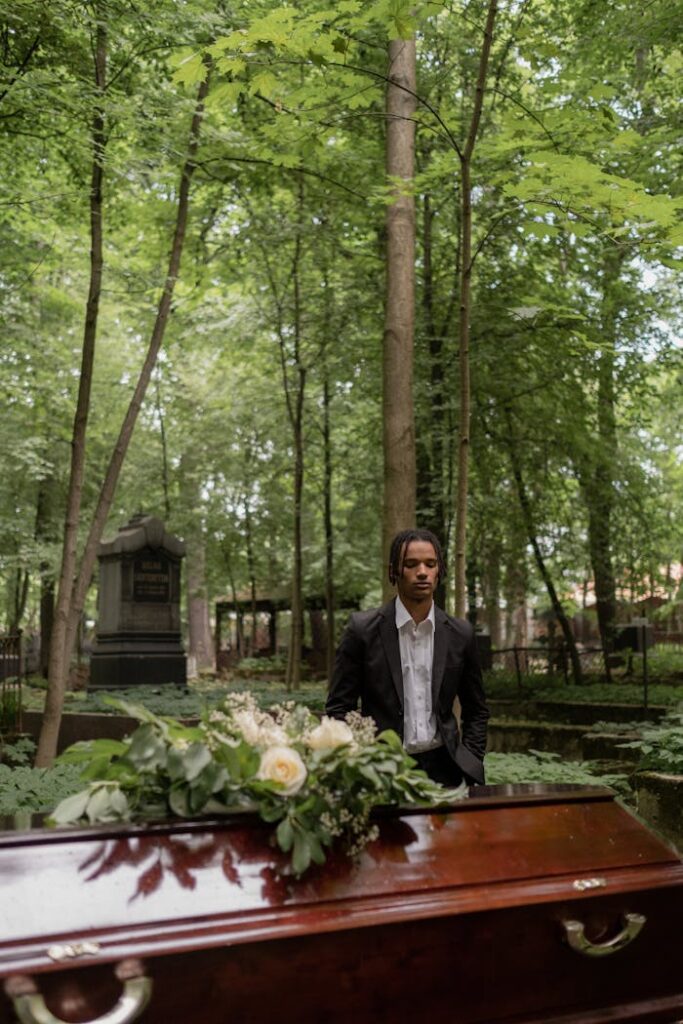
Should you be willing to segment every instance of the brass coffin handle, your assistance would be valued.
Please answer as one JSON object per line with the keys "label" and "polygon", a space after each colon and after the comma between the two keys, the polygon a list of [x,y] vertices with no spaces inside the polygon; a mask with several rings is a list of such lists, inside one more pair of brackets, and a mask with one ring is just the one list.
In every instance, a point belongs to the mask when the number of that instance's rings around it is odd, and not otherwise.
{"label": "brass coffin handle", "polygon": [[576,920],[563,920],[562,923],[567,941],[572,949],[584,955],[594,957],[600,957],[616,953],[627,946],[638,936],[646,921],[646,917],[640,914],[632,913],[622,915],[622,929],[616,936],[606,942],[594,943],[586,938],[584,924]]}
{"label": "brass coffin handle", "polygon": [[[126,960],[117,965],[114,973],[123,984],[123,992],[117,1003],[110,1011],[92,1020],[87,1024],[129,1024],[139,1018],[149,1002],[152,994],[152,980],[144,975],[142,964],[136,960]],[[32,977],[18,975],[9,978],[5,984],[5,991],[13,1003],[16,1015],[21,1024],[66,1024],[47,1008],[43,997],[39,992]]]}

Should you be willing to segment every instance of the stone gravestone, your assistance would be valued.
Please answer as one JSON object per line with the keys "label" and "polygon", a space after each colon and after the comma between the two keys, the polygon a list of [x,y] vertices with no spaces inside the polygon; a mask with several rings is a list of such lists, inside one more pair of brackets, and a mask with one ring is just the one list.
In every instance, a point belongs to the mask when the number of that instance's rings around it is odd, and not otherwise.
{"label": "stone gravestone", "polygon": [[111,688],[172,683],[186,685],[186,659],[181,640],[179,607],[181,564],[185,549],[182,541],[166,532],[163,522],[155,517],[136,514],[119,532],[113,540],[101,543],[98,551],[99,567],[98,623],[90,663],[90,687],[95,688]]}

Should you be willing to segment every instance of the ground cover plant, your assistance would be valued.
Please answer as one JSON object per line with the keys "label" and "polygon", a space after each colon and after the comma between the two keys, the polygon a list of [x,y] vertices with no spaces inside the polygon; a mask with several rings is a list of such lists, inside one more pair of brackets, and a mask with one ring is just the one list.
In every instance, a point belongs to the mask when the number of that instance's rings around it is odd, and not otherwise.
{"label": "ground cover plant", "polygon": [[[166,686],[143,686],[113,691],[95,691],[79,690],[66,692],[65,711],[112,714],[117,710],[105,699],[110,695],[124,700],[142,703],[156,714],[185,718],[198,717],[204,709],[217,705],[228,693],[251,692],[262,709],[291,698],[317,712],[323,712],[328,688],[324,681],[303,682],[294,690],[287,690],[282,679],[274,678],[226,680],[220,677],[204,676],[185,687]],[[640,682],[588,682],[578,686],[565,682],[564,678],[545,674],[525,677],[522,687],[518,686],[514,673],[493,671],[485,673],[485,692],[490,699],[513,699],[555,701],[574,703],[618,703],[643,705],[643,688]],[[648,687],[648,703],[673,706],[683,703],[683,684],[653,682]],[[45,699],[44,687],[32,676],[23,690],[23,706],[29,710],[42,711]],[[257,664],[263,659],[244,659],[242,663]]]}
{"label": "ground cover plant", "polygon": [[519,783],[563,783],[581,785],[606,785],[623,797],[631,796],[627,775],[604,770],[597,762],[575,762],[564,760],[560,754],[531,750],[527,754],[515,753],[487,753],[485,760],[487,785]]}
{"label": "ground cover plant", "polygon": [[10,740],[4,739],[0,733],[0,763],[14,767],[31,764],[35,754],[36,746],[33,740],[27,736],[20,736]]}
{"label": "ground cover plant", "polygon": [[[541,674],[523,677],[522,686],[518,685],[514,673],[494,671],[485,674],[485,690],[489,699],[515,699],[551,701],[562,701],[572,703],[619,703],[643,705],[643,686],[641,681],[587,682],[577,685],[567,683],[563,677]],[[661,682],[653,677],[648,686],[648,703],[675,706],[683,701],[683,685],[675,682]]]}
{"label": "ground cover plant", "polygon": [[[206,710],[216,706],[231,693],[252,693],[259,707],[266,708],[289,699],[304,704],[312,710],[323,712],[326,696],[326,685],[320,682],[302,683],[297,689],[287,690],[282,680],[254,679],[228,683],[221,679],[206,677],[182,687],[172,685],[156,686],[140,686],[109,691],[87,691],[83,690],[66,692],[65,713],[80,713],[119,714],[119,710],[109,702],[109,698],[119,698],[125,702],[141,703],[155,714],[184,718],[197,718]],[[45,697],[44,690],[29,684],[24,691],[24,707],[28,710],[42,711]]]}
{"label": "ground cover plant", "polygon": [[54,766],[48,769],[34,768],[23,765],[14,767],[3,763],[0,767],[0,816],[12,816],[20,812],[35,813],[48,813],[63,799],[76,792],[82,786],[79,769],[75,766],[66,764]]}
{"label": "ground cover plant", "polygon": [[657,724],[641,723],[634,730],[639,734],[637,738],[628,740],[619,745],[626,749],[639,750],[640,756],[637,766],[637,771],[654,771],[683,776],[683,710],[670,713]]}

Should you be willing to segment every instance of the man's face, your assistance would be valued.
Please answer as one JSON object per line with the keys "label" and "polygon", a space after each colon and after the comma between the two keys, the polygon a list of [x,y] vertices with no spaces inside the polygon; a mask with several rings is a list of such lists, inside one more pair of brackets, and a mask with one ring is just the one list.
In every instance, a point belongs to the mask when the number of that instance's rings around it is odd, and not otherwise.
{"label": "man's face", "polygon": [[399,565],[400,569],[397,585],[398,593],[404,604],[426,601],[430,603],[438,582],[438,563],[435,550],[432,544],[426,541],[415,540],[408,542],[403,551]]}

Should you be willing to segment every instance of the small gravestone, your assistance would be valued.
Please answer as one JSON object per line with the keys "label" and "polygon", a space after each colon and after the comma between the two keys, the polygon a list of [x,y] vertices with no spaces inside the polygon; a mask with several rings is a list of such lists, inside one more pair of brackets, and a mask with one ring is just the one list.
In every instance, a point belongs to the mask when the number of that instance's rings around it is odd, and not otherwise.
{"label": "small gravestone", "polygon": [[98,551],[99,567],[98,623],[90,662],[90,687],[95,688],[111,688],[172,683],[182,685],[186,684],[186,659],[181,640],[179,607],[181,564],[185,549],[182,541],[166,532],[163,522],[156,517],[137,514],[123,527],[112,541],[101,543]]}

